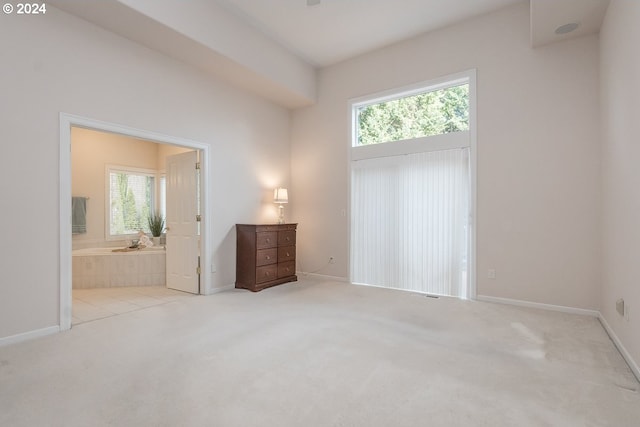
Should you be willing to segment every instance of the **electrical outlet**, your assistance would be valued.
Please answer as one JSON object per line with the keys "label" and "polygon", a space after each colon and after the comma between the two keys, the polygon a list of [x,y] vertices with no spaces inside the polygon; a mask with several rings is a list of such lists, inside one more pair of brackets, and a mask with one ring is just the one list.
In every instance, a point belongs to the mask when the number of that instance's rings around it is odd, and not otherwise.
{"label": "electrical outlet", "polygon": [[329,256],[329,264],[335,264],[335,259],[332,255],[330,258]]}
{"label": "electrical outlet", "polygon": [[488,273],[487,275],[488,279],[496,279],[496,270],[494,269],[488,269]]}

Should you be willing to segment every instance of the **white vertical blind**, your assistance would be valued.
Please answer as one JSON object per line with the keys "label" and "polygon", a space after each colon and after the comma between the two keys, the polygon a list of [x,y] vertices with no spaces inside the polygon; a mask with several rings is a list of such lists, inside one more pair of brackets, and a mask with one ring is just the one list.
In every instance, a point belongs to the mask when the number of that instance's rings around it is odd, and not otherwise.
{"label": "white vertical blind", "polygon": [[353,282],[415,291],[433,294],[467,297],[467,269],[469,202],[469,147],[355,161],[352,165],[352,214],[351,265]]}
{"label": "white vertical blind", "polygon": [[164,174],[160,176],[159,181],[159,207],[160,215],[164,218],[166,219],[166,174],[165,176]]}

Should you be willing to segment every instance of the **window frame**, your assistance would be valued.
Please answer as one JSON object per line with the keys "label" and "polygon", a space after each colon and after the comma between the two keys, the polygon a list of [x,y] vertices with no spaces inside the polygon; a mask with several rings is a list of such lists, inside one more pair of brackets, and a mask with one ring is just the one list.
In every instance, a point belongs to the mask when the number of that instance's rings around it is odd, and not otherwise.
{"label": "window frame", "polygon": [[[156,171],[156,175],[155,186],[156,186],[155,193],[156,197],[155,202],[155,210],[159,212],[166,220],[166,171],[167,170],[164,169]],[[163,190],[163,186],[161,183],[164,179],[164,193]]]}
{"label": "window frame", "polygon": [[357,148],[377,145],[399,143],[407,141],[420,140],[444,135],[468,132],[468,128],[464,130],[444,133],[397,140],[386,141],[369,144],[358,145],[359,117],[359,110],[371,106],[383,104],[416,96],[440,91],[461,86],[469,86],[469,79],[465,77],[454,80],[448,80],[442,83],[425,86],[418,85],[404,91],[398,92],[394,91],[392,95],[386,96],[382,96],[372,99],[367,99],[361,102],[352,103],[353,126],[352,147]]}
{"label": "window frame", "polygon": [[[467,70],[416,83],[411,85],[390,89],[354,98],[348,100],[349,130],[347,151],[348,189],[348,206],[347,217],[352,219],[351,206],[353,200],[352,187],[352,169],[358,160],[372,159],[424,152],[469,147],[470,183],[469,218],[468,251],[468,287],[467,298],[473,300],[477,299],[477,255],[476,251],[477,233],[476,213],[477,209],[477,70],[473,68]],[[388,101],[426,92],[457,86],[465,83],[469,85],[469,127],[467,131],[449,133],[404,140],[357,146],[357,109],[367,105]],[[347,251],[349,255],[348,268],[349,280],[353,279],[351,260],[351,244],[352,228],[350,219],[347,224]]]}
{"label": "window frame", "polygon": [[[358,98],[350,101],[349,105],[351,117],[350,154],[350,161],[382,157],[466,147],[471,145],[470,133],[472,126],[472,112],[471,79],[469,73],[465,72],[397,89],[392,89],[375,94]],[[358,110],[364,107],[449,88],[458,86],[468,84],[470,93],[469,98],[469,130],[434,135],[367,145],[357,145],[358,137]]]}
{"label": "window frame", "polygon": [[151,210],[154,211],[158,209],[158,193],[159,189],[158,180],[159,175],[157,170],[120,165],[110,164],[106,164],[105,169],[105,241],[112,241],[125,240],[137,236],[137,232],[129,234],[111,234],[111,181],[110,177],[111,173],[125,173],[133,175],[140,175],[153,178],[153,187],[151,191]]}

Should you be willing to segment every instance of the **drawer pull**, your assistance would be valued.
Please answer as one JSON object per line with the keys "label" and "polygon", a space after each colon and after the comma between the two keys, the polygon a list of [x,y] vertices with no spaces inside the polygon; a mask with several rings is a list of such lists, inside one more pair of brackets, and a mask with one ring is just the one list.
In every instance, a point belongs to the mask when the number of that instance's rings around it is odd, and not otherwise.
{"label": "drawer pull", "polygon": [[286,254],[286,257],[290,257],[290,253],[288,251]]}
{"label": "drawer pull", "polygon": [[269,277],[270,276],[270,272],[268,271],[266,271],[264,275],[266,276],[264,277]]}
{"label": "drawer pull", "polygon": [[288,235],[286,238],[287,243],[289,240],[290,242],[290,238]]}
{"label": "drawer pull", "polygon": [[270,260],[271,258],[271,257],[267,255],[265,258],[266,260]]}
{"label": "drawer pull", "polygon": [[267,238],[266,241],[266,243],[270,243],[270,238]]}

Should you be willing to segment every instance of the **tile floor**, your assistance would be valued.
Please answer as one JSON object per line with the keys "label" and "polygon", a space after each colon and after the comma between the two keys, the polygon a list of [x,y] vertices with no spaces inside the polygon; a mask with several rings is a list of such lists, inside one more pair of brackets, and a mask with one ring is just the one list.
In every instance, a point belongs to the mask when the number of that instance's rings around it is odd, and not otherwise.
{"label": "tile floor", "polygon": [[195,295],[170,289],[163,286],[144,286],[140,287],[123,287],[80,289],[73,289],[72,294],[73,299],[72,306],[72,326],[87,322],[163,304],[182,298],[191,298]]}

